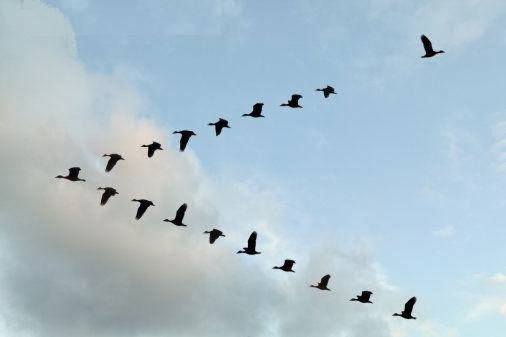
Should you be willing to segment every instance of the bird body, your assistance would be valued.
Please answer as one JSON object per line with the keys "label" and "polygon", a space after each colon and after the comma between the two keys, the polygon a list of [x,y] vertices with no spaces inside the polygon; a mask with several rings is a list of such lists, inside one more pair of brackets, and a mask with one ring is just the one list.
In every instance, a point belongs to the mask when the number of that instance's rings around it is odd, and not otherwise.
{"label": "bird body", "polygon": [[248,240],[248,244],[247,247],[244,247],[243,250],[238,251],[237,254],[244,253],[250,255],[256,255],[262,253],[256,251],[256,244],[257,234],[254,230],[254,232],[252,232]]}
{"label": "bird body", "polygon": [[184,151],[191,136],[195,136],[196,134],[196,133],[190,130],[182,130],[178,131],[174,131],[173,134],[181,134],[179,150],[182,152]]}
{"label": "bird body", "polygon": [[356,296],[356,298],[353,298],[349,300],[352,301],[357,301],[363,303],[374,303],[370,301],[370,298],[373,293],[370,291],[362,291],[362,293],[361,294]]}
{"label": "bird body", "polygon": [[318,91],[322,91],[324,95],[325,98],[328,98],[330,94],[338,94],[334,91],[336,90],[332,87],[327,85],[325,88],[319,88],[315,90]]}
{"label": "bird body", "polygon": [[257,103],[253,105],[253,108],[251,112],[247,114],[243,114],[242,116],[248,116],[256,118],[262,117],[266,117],[263,115],[262,114],[262,110],[264,103]]}
{"label": "bird body", "polygon": [[102,190],[104,191],[102,195],[100,205],[104,206],[107,202],[111,196],[113,196],[117,194],[120,194],[114,188],[110,187],[98,187],[97,190]]}
{"label": "bird body", "polygon": [[427,58],[432,57],[440,53],[446,53],[442,50],[436,51],[434,51],[431,41],[424,35],[421,35],[421,40],[425,51],[425,55],[421,56],[421,58]]}
{"label": "bird body", "polygon": [[290,259],[285,259],[284,264],[281,266],[274,266],[273,269],[279,269],[286,272],[295,272],[292,268],[295,263],[295,261]]}
{"label": "bird body", "polygon": [[166,222],[170,222],[177,226],[188,226],[182,222],[187,208],[187,204],[185,203],[183,203],[178,209],[175,217],[173,220],[165,219],[162,221]]}
{"label": "bird body", "polygon": [[54,178],[57,178],[66,179],[70,181],[81,181],[85,182],[86,180],[79,178],[78,176],[81,169],[78,167],[72,167],[68,169],[69,172],[67,176],[65,176],[59,175]]}
{"label": "bird body", "polygon": [[215,128],[215,130],[216,136],[220,135],[223,128],[230,128],[229,123],[227,120],[220,118],[219,119],[217,122],[213,123],[208,123],[209,126],[214,126]]}
{"label": "bird body", "polygon": [[153,157],[154,154],[156,150],[163,150],[160,143],[156,142],[153,141],[151,144],[147,145],[141,145],[141,147],[147,147],[148,149],[148,156],[149,158]]}
{"label": "bird body", "polygon": [[221,236],[221,237],[225,237],[225,236],[222,231],[221,231],[217,229],[213,229],[210,231],[205,231],[204,234],[209,234],[209,243],[212,244]]}
{"label": "bird body", "polygon": [[301,104],[300,106],[299,103],[299,99],[303,96],[298,94],[294,94],[290,97],[292,98],[286,103],[281,104],[280,106],[287,106],[293,108],[302,108]]}
{"label": "bird body", "polygon": [[310,287],[314,287],[319,289],[322,290],[326,290],[330,291],[330,290],[327,286],[331,276],[328,274],[324,276],[323,276],[320,281],[317,285],[310,285]]}
{"label": "bird body", "polygon": [[152,201],[144,199],[132,199],[132,201],[137,202],[141,203],[140,204],[137,211],[135,219],[138,220],[141,218],[149,206],[155,206]]}
{"label": "bird body", "polygon": [[102,158],[103,157],[110,157],[107,163],[105,170],[105,172],[110,172],[119,160],[124,160],[124,159],[121,155],[113,153],[114,154],[103,154]]}
{"label": "bird body", "polygon": [[404,310],[400,313],[402,314],[394,313],[393,316],[399,316],[405,319],[415,319],[417,318],[412,316],[412,311],[415,304],[417,300],[416,297],[413,297],[409,299],[405,304]]}

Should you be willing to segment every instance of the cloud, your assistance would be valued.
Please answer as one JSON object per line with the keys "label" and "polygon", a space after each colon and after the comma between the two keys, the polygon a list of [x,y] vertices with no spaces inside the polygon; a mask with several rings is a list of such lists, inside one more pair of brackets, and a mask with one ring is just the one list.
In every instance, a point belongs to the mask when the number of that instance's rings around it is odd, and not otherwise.
{"label": "cloud", "polygon": [[490,277],[490,280],[495,283],[506,283],[506,274],[500,273],[496,273]]}
{"label": "cloud", "polygon": [[479,283],[477,285],[473,283],[473,291],[468,296],[473,304],[469,309],[465,315],[464,321],[475,321],[487,316],[496,315],[506,316],[506,297],[504,296],[506,288],[506,275],[502,273],[496,273],[489,276],[483,274],[479,274],[474,277],[474,281]]}
{"label": "cloud", "polygon": [[433,235],[434,235],[441,238],[446,238],[451,237],[455,235],[457,231],[454,225],[448,225],[437,229],[432,230]]}

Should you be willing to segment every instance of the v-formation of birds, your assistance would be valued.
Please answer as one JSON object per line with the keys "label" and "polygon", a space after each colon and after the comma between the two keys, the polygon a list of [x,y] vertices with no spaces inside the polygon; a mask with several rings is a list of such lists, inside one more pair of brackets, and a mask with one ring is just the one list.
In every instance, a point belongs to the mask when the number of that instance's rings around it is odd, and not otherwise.
{"label": "v-formation of birds", "polygon": [[[247,246],[238,251],[237,254],[257,255],[262,253],[256,250],[257,233],[253,230],[247,242]],[[178,209],[173,219],[164,219],[163,222],[169,222],[176,226],[183,227],[188,226],[183,221],[186,212],[188,207],[184,202]],[[435,51],[430,40],[425,35],[421,35],[421,39],[425,52],[422,58],[429,58],[445,52],[443,50]],[[183,152],[186,148],[189,141],[192,136],[196,136],[196,132],[189,130],[179,130],[172,133],[180,135],[179,151]],[[152,201],[145,199],[132,199],[132,202],[138,202],[139,204],[135,217],[137,221],[142,217],[150,206],[156,206]],[[400,313],[394,313],[393,316],[398,316],[407,319],[417,319],[411,315],[416,301],[416,297],[412,297],[405,303],[404,310]],[[98,190],[103,191],[99,205],[105,206],[110,198],[118,194],[115,188],[109,187],[98,187]],[[109,158],[106,165],[105,171],[110,172],[120,160],[126,160],[121,155],[113,153],[102,155]],[[70,181],[81,181],[85,182],[86,180],[79,177],[80,167],[71,167],[67,176],[59,175],[55,177],[69,180]],[[231,128],[227,120],[220,118],[215,122],[208,123],[208,126],[214,126],[216,136],[219,136],[224,128]],[[251,117],[256,118],[265,117],[262,113],[264,103],[259,102],[253,105],[252,111],[241,116],[246,117]],[[293,94],[289,100],[285,103],[279,105],[283,107],[298,108],[303,108],[298,101],[304,97],[299,94]],[[328,287],[331,276],[328,274],[323,276],[319,282],[309,286],[324,291],[331,291]],[[291,259],[285,259],[282,265],[272,268],[286,272],[296,273],[293,269],[296,262]],[[349,300],[364,303],[373,303],[371,300],[372,292],[367,290]],[[145,144],[140,146],[147,148],[147,155],[149,159],[154,155],[156,150],[163,150],[160,143],[154,141],[150,144]],[[203,232],[209,235],[209,243],[214,244],[218,238],[226,236],[220,229],[213,228],[213,230]],[[323,92],[324,98],[328,98],[333,94],[337,94],[332,86],[327,86],[324,88],[319,88],[315,90]]]}

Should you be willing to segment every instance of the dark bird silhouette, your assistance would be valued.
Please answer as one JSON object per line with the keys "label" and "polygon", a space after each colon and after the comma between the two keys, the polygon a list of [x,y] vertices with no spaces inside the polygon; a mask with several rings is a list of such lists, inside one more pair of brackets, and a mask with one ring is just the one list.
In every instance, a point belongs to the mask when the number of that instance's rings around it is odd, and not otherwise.
{"label": "dark bird silhouette", "polygon": [[264,103],[257,103],[253,105],[253,107],[252,111],[248,114],[244,114],[241,116],[248,116],[256,118],[262,117],[266,117],[263,115],[262,114],[262,110]]}
{"label": "dark bird silhouette", "polygon": [[124,159],[121,155],[113,153],[114,154],[103,154],[102,158],[103,157],[110,157],[107,163],[105,170],[105,172],[110,172],[119,160],[124,160]]}
{"label": "dark bird silhouette", "polygon": [[229,123],[227,120],[220,118],[219,119],[217,122],[213,123],[208,123],[209,126],[214,126],[215,128],[216,136],[220,135],[223,128],[230,128]]}
{"label": "dark bird silhouette", "polygon": [[280,106],[288,106],[292,108],[301,108],[303,107],[299,105],[299,99],[303,96],[298,94],[294,94],[290,97],[292,98],[286,103],[281,104]]}
{"label": "dark bird silhouette", "polygon": [[191,136],[195,136],[197,134],[190,130],[181,130],[179,131],[174,131],[173,134],[181,134],[179,150],[182,152],[184,151]]}
{"label": "dark bird silhouette", "polygon": [[445,53],[443,50],[435,51],[433,49],[431,41],[424,35],[421,35],[421,40],[423,44],[423,46],[425,50],[425,55],[421,56],[423,58],[427,58],[432,57],[440,53]]}
{"label": "dark bird silhouette", "polygon": [[248,244],[247,247],[244,247],[243,250],[238,251],[237,254],[244,253],[250,255],[254,255],[259,254],[262,252],[257,252],[256,249],[256,245],[257,233],[254,231],[253,231],[250,236],[248,240]]}
{"label": "dark bird silhouette", "polygon": [[165,219],[162,221],[169,222],[170,222],[177,226],[188,226],[182,222],[187,208],[187,204],[185,203],[184,203],[178,208],[175,218],[173,220]]}
{"label": "dark bird silhouette", "polygon": [[337,94],[334,89],[333,87],[327,85],[327,86],[328,87],[319,89],[321,88],[316,89],[316,91],[322,91],[324,95],[325,98],[328,98],[330,94]]}
{"label": "dark bird silhouette", "polygon": [[111,196],[113,196],[117,194],[120,194],[114,188],[110,187],[98,187],[97,190],[102,190],[104,191],[102,195],[100,205],[104,206],[107,202]]}
{"label": "dark bird silhouette", "polygon": [[65,176],[59,175],[54,178],[59,178],[66,179],[70,181],[81,181],[85,182],[86,180],[79,178],[78,176],[81,169],[78,167],[72,167],[68,169],[69,172],[67,176]]}
{"label": "dark bird silhouette", "polygon": [[361,294],[356,296],[356,298],[353,298],[349,300],[352,301],[358,301],[362,303],[374,303],[370,301],[370,298],[373,293],[370,291],[362,291],[362,293]]}
{"label": "dark bird silhouette", "polygon": [[147,145],[141,145],[141,147],[147,147],[148,149],[148,157],[151,158],[154,154],[156,150],[163,150],[160,143],[156,142],[153,141],[151,144]]}
{"label": "dark bird silhouette", "polygon": [[417,300],[416,297],[412,297],[405,303],[404,310],[400,313],[402,314],[394,313],[393,316],[399,316],[406,319],[415,319],[417,318],[412,316],[412,311],[415,304]]}
{"label": "dark bird silhouette", "polygon": [[221,236],[221,237],[225,237],[225,236],[222,231],[221,231],[217,229],[213,229],[210,231],[205,231],[204,234],[209,234],[209,243],[212,244]]}
{"label": "dark bird silhouette", "polygon": [[141,218],[149,206],[156,206],[151,201],[144,199],[132,199],[132,201],[139,202],[140,204],[137,211],[135,219],[138,220]]}
{"label": "dark bird silhouette", "polygon": [[323,276],[320,281],[317,285],[310,285],[310,287],[314,287],[319,289],[322,290],[328,290],[330,291],[329,287],[328,289],[327,287],[330,277],[330,275],[326,274],[328,275]]}
{"label": "dark bird silhouette", "polygon": [[274,266],[273,269],[279,269],[286,272],[295,272],[292,268],[295,263],[295,261],[290,259],[285,259],[284,264],[281,266]]}

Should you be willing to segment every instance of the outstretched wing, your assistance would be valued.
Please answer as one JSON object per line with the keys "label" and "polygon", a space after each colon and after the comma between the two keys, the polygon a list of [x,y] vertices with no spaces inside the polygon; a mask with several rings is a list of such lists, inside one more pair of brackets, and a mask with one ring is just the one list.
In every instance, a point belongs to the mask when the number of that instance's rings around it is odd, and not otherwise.
{"label": "outstretched wing", "polygon": [[106,188],[103,193],[101,199],[101,203],[100,203],[103,207],[106,204],[110,197],[114,195],[115,194],[115,190]]}
{"label": "outstretched wing", "polygon": [[362,291],[361,297],[366,301],[369,301],[372,294],[372,292],[370,291]]}
{"label": "outstretched wing", "polygon": [[292,269],[292,268],[295,263],[295,261],[294,260],[286,259],[285,259],[284,263],[284,267],[289,268],[287,269]]}
{"label": "outstretched wing", "polygon": [[143,215],[149,206],[149,204],[145,202],[141,202],[138,208],[136,215],[136,220],[139,220]]}
{"label": "outstretched wing", "polygon": [[407,301],[404,308],[404,314],[411,315],[413,308],[417,300],[416,297],[413,297]]}
{"label": "outstretched wing", "polygon": [[253,108],[252,113],[256,115],[260,115],[262,111],[263,104],[261,103],[257,103],[253,105]]}
{"label": "outstretched wing", "polygon": [[219,237],[222,233],[221,231],[213,229],[210,233],[210,237],[209,240],[210,244],[213,244]]}
{"label": "outstretched wing", "polygon": [[330,277],[330,275],[328,274],[326,275],[321,278],[320,285],[324,287],[327,287]]}
{"label": "outstretched wing", "polygon": [[153,156],[156,149],[157,148],[153,145],[155,144],[152,144],[148,146],[148,157],[152,157]]}
{"label": "outstretched wing", "polygon": [[187,133],[183,133],[181,134],[180,145],[180,151],[182,152],[184,151],[189,140],[191,136],[191,135]]}
{"label": "outstretched wing", "polygon": [[298,101],[301,97],[302,99],[302,96],[298,94],[294,94],[291,96],[291,100],[296,104],[298,104]]}
{"label": "outstretched wing", "polygon": [[69,168],[69,176],[72,177],[77,177],[81,169],[78,167],[71,167],[73,168]]}
{"label": "outstretched wing", "polygon": [[216,122],[215,128],[216,136],[220,135],[223,128],[224,127],[223,123],[218,122],[217,124]]}
{"label": "outstretched wing", "polygon": [[248,240],[248,249],[253,250],[255,250],[256,246],[257,233],[255,232],[256,231],[252,232]]}
{"label": "outstretched wing", "polygon": [[423,46],[427,55],[428,54],[434,53],[434,52],[431,41],[424,35],[421,35],[421,40],[423,44]]}
{"label": "outstretched wing", "polygon": [[105,171],[109,173],[116,164],[119,160],[119,157],[111,156],[107,163]]}
{"label": "outstretched wing", "polygon": [[183,203],[178,209],[176,213],[176,215],[174,221],[177,223],[182,223],[187,207],[187,204],[185,203]]}

